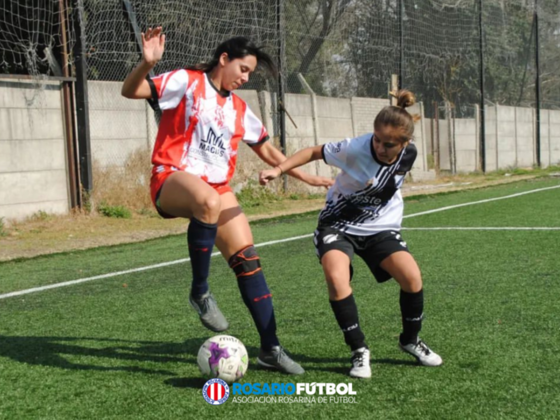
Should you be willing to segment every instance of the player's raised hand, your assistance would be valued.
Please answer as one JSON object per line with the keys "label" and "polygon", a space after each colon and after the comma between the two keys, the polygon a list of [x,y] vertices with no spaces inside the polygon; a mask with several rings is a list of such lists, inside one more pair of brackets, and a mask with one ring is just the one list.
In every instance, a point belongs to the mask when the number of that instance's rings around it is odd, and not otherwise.
{"label": "player's raised hand", "polygon": [[259,175],[259,181],[260,185],[266,185],[268,182],[273,180],[280,176],[282,173],[281,169],[279,167],[275,167],[275,168],[261,171]]}
{"label": "player's raised hand", "polygon": [[165,34],[162,33],[162,27],[160,26],[155,28],[149,28],[146,32],[141,34],[142,38],[143,55],[143,59],[148,63],[154,67],[161,59],[164,51],[165,39]]}

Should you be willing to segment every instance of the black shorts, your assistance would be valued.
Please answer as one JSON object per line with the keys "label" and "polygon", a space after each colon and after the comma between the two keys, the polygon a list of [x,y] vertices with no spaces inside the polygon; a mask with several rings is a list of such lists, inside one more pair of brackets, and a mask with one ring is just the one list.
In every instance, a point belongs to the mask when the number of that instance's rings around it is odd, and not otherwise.
{"label": "black shorts", "polygon": [[[410,252],[399,231],[394,230],[390,231],[383,231],[370,236],[361,236],[351,235],[329,227],[318,227],[315,232],[314,241],[318,256],[320,260],[325,253],[331,250],[338,250],[346,254],[352,260],[355,253],[365,262],[376,279],[378,283],[385,282],[393,277],[380,267],[381,262],[386,258],[395,252],[402,251]],[[352,263],[351,265],[351,278],[353,273]]]}

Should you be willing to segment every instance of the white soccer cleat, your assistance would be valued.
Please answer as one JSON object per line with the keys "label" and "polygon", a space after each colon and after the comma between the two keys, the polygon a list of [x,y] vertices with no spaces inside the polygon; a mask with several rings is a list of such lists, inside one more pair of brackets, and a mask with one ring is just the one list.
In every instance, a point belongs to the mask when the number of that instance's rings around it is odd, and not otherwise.
{"label": "white soccer cleat", "polygon": [[352,351],[352,356],[351,360],[352,364],[352,367],[349,373],[350,376],[356,378],[363,378],[361,379],[371,378],[370,355],[369,349],[363,347],[356,350]]}
{"label": "white soccer cleat", "polygon": [[424,366],[434,367],[439,366],[444,362],[441,357],[430,349],[422,340],[418,339],[417,344],[413,344],[415,343],[404,345],[399,342],[399,347],[402,351],[411,355],[416,358],[418,362]]}

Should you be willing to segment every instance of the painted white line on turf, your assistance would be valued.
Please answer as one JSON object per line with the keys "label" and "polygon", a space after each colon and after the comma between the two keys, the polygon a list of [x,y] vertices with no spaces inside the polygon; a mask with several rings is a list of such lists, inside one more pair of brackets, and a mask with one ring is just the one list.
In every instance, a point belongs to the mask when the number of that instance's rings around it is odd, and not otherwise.
{"label": "painted white line on turf", "polygon": [[[121,271],[85,278],[59,283],[12,292],[0,295],[0,299],[18,296],[56,288],[64,287],[87,282],[134,273],[139,272],[185,263],[190,261],[190,258],[186,258],[168,262]],[[255,247],[261,247],[286,242],[302,239],[312,236],[312,233],[300,236],[266,242],[260,244],[256,244]],[[216,252],[211,255],[213,256],[220,255],[220,252]]]}
{"label": "painted white line on turf", "polygon": [[[38,287],[2,294],[0,294],[0,299],[12,297],[73,285],[101,279],[150,270],[174,265],[189,262],[191,258],[186,258],[168,262],[147,266],[101,275],[59,283]],[[542,191],[560,188],[560,184],[559,186],[547,187],[499,197],[449,206],[403,216],[403,218],[409,218],[448,210],[461,207],[479,204],[511,198]],[[312,237],[313,233],[299,236],[256,244],[255,247],[261,247],[286,242]],[[211,255],[214,256],[219,255],[219,251]]]}
{"label": "painted white line on turf", "polygon": [[487,199],[466,203],[448,206],[436,209],[426,211],[404,216],[404,218],[415,217],[435,213],[452,209],[468,206],[491,202],[506,199],[517,197],[538,192],[554,189],[560,188],[560,184],[555,186],[542,188],[523,192],[495,198]]}
{"label": "painted white line on turf", "polygon": [[466,230],[470,231],[474,230],[495,231],[553,231],[560,230],[560,227],[423,227],[407,228],[403,227],[402,230],[427,231],[433,231],[456,230]]}

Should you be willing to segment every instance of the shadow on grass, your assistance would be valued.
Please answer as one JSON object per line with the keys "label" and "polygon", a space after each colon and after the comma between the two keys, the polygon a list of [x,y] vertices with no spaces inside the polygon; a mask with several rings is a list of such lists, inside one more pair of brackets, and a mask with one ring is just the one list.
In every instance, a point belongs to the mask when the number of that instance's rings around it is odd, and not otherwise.
{"label": "shadow on grass", "polygon": [[192,388],[201,390],[208,379],[201,377],[186,377],[182,378],[178,377],[174,377],[164,381],[165,384],[178,388]]}
{"label": "shadow on grass", "polygon": [[377,364],[399,365],[420,366],[417,361],[413,360],[409,360],[389,359],[372,359],[371,361],[372,365]]}
{"label": "shadow on grass", "polygon": [[[74,370],[117,371],[169,375],[174,375],[171,371],[163,369],[150,369],[139,366],[109,366],[113,364],[122,364],[122,362],[191,363],[196,363],[196,352],[205,339],[192,339],[182,343],[141,341],[88,337],[24,336],[0,336],[0,356],[25,364],[47,366]],[[99,365],[91,362],[92,358],[99,359]],[[84,362],[74,361],[80,358],[84,357]],[[187,355],[194,354],[194,358]]]}

